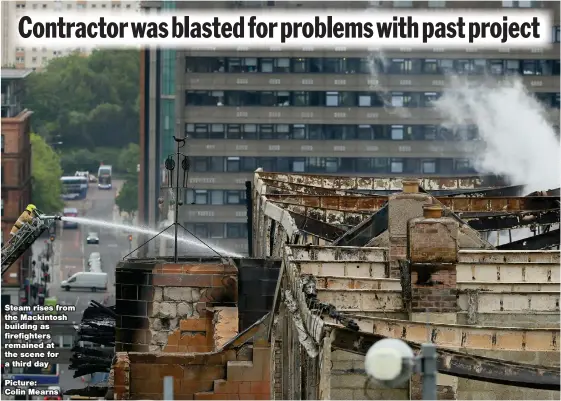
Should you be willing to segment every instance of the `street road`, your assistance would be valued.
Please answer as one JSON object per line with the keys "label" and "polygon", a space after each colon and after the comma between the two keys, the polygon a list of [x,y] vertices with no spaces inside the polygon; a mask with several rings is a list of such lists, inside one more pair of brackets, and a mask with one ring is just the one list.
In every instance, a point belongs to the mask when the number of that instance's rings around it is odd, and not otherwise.
{"label": "street road", "polygon": [[[57,298],[59,304],[76,305],[76,312],[69,314],[69,321],[80,322],[84,310],[92,299],[100,303],[109,298],[110,305],[114,303],[115,295],[115,267],[119,260],[126,255],[129,245],[126,233],[119,232],[109,229],[90,226],[79,225],[77,229],[61,229],[55,241],[55,254],[51,274],[51,282],[49,288],[49,295]],[[88,193],[87,199],[80,201],[70,201],[66,203],[67,207],[78,207],[80,217],[112,221],[118,213],[114,213],[116,189],[122,187],[123,181],[113,181],[113,190],[98,190],[96,184],[91,184]],[[87,260],[91,252],[100,252],[102,260],[102,270],[108,273],[109,279],[108,291],[106,293],[72,290],[68,292],[60,288],[60,283],[75,273],[87,268]],[[82,388],[86,385],[79,379],[72,378],[73,371],[68,370],[68,365],[60,365],[60,385],[63,391],[72,388]],[[86,245],[86,239],[88,232],[94,232],[98,233],[100,241],[99,245]]]}

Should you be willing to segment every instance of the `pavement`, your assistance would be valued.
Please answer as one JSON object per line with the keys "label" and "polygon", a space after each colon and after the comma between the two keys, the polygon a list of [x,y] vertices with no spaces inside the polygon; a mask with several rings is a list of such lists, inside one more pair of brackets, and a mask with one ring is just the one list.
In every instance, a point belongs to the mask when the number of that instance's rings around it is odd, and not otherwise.
{"label": "pavement", "polygon": [[[115,297],[115,268],[120,259],[127,254],[130,245],[126,234],[117,230],[97,227],[88,227],[80,224],[77,229],[60,229],[54,244],[54,256],[51,262],[51,281],[48,286],[49,296],[57,298],[59,304],[76,305],[76,311],[68,314],[69,321],[79,323],[84,310],[91,300],[113,304]],[[66,202],[67,207],[78,207],[79,216],[120,223],[122,219],[115,206],[116,190],[122,186],[123,182],[118,180],[113,180],[114,190],[98,190],[96,185],[91,185],[86,200]],[[66,291],[60,288],[61,281],[86,268],[88,256],[92,252],[100,252],[102,259],[102,269],[109,274],[108,292]],[[59,364],[60,385],[63,391],[68,389],[85,387],[85,383],[80,379],[73,379],[73,371],[68,370],[68,364]],[[88,232],[97,232],[101,241],[98,245],[89,245],[85,243]],[[33,246],[34,258],[44,249],[44,241],[39,241]]]}

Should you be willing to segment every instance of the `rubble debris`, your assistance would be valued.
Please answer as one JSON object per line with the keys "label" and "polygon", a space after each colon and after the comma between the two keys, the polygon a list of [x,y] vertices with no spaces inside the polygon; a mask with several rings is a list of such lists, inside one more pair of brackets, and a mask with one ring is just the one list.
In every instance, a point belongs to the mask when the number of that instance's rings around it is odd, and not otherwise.
{"label": "rubble debris", "polygon": [[[71,364],[69,368],[75,371],[73,377],[75,378],[90,374],[99,373],[106,373],[110,372],[112,360],[114,356],[116,315],[115,306],[107,307],[97,302],[92,300],[84,312],[83,317],[78,329],[78,334],[76,342],[72,349],[73,355],[70,360]],[[92,344],[88,348],[84,344]]]}

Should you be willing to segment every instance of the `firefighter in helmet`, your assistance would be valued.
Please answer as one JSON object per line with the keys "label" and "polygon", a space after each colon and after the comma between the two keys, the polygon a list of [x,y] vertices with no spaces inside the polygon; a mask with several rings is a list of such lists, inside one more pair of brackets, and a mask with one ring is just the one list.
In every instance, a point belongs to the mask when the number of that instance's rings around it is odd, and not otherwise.
{"label": "firefighter in helmet", "polygon": [[25,223],[30,223],[33,219],[34,211],[36,210],[36,206],[32,204],[29,204],[26,208],[24,212],[20,215],[18,219],[12,228],[11,231],[10,236],[14,236],[23,225]]}

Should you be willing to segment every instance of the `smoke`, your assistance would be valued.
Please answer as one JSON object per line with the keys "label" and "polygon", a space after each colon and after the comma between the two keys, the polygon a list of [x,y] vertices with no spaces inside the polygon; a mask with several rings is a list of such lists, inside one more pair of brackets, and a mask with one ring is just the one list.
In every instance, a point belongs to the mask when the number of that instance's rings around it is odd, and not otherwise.
{"label": "smoke", "polygon": [[513,185],[524,185],[528,192],[558,188],[560,184],[560,176],[559,161],[560,145],[553,128],[547,121],[546,111],[539,101],[527,92],[519,77],[512,77],[499,81],[484,80],[475,82],[452,76],[442,96],[434,105],[444,119],[444,126],[455,128],[472,124],[477,126],[483,149],[473,154],[465,155],[471,158],[473,165],[480,173],[502,175],[508,178]]}
{"label": "smoke", "polygon": [[[394,106],[392,100],[392,94],[383,83],[387,76],[384,72],[389,68],[390,63],[382,50],[379,49],[369,54],[368,59],[368,67],[370,78],[369,90],[376,93],[379,99],[382,103],[382,107],[388,114],[395,115],[402,118],[409,118],[410,114],[407,108],[403,106]],[[381,2],[379,1],[369,1],[369,9],[377,9],[382,7]]]}
{"label": "smoke", "polygon": [[384,72],[390,64],[385,55],[381,50],[370,54],[368,58],[368,66],[370,78],[370,83],[369,87],[370,91],[375,91],[383,106],[383,108],[388,114],[395,115],[402,118],[409,118],[410,114],[405,106],[394,106],[392,100],[392,95],[382,82],[384,81],[387,75]]}

